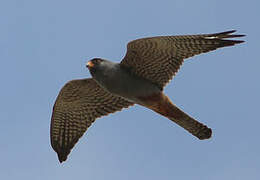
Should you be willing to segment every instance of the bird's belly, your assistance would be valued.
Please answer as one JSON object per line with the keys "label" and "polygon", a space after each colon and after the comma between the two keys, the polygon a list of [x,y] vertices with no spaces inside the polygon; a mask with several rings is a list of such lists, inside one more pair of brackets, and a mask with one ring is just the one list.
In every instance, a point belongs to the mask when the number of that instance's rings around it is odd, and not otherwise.
{"label": "bird's belly", "polygon": [[129,76],[127,75],[123,75],[123,77],[121,73],[121,76],[114,79],[111,79],[104,85],[107,90],[113,94],[119,96],[123,97],[133,102],[138,103],[139,103],[139,99],[138,97],[148,96],[155,93],[160,92],[160,89],[154,84],[147,80],[136,77]]}

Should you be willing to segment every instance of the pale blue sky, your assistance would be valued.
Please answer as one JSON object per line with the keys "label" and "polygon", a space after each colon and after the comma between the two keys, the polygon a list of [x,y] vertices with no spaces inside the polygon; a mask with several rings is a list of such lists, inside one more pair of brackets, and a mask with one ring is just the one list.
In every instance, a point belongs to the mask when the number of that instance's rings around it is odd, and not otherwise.
{"label": "pale blue sky", "polygon": [[[124,180],[143,179],[156,180],[160,179],[167,180],[177,179],[214,180],[247,179],[260,180],[260,147],[259,134],[260,120],[259,116],[260,86],[259,32],[260,2],[256,0],[242,1],[229,0],[191,1],[186,0],[150,1],[133,0],[129,1],[116,0],[76,1],[47,0],[43,1],[31,0],[1,0],[0,5],[0,79],[1,83],[0,104],[1,119],[0,134],[0,179],[15,179],[38,180],[55,179]],[[75,147],[65,163],[60,164],[55,153],[50,146],[49,131],[52,107],[59,91],[66,82],[73,79],[91,77],[85,66],[86,61],[94,57],[101,57],[119,62],[125,54],[127,42],[137,38],[161,35],[173,35],[220,32],[237,28],[238,33],[246,34],[246,43],[194,57],[186,61],[177,75],[165,90],[174,103],[190,115],[212,128],[213,138],[201,142],[170,121],[143,107],[136,106],[97,120]]]}

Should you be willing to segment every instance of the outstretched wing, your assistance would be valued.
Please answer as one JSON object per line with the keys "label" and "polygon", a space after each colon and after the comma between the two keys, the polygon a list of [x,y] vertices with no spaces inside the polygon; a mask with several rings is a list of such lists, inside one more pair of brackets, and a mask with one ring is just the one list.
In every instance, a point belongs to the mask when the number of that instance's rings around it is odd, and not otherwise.
{"label": "outstretched wing", "polygon": [[90,79],[72,80],[65,85],[61,90],[56,100],[53,110],[51,122],[50,136],[51,138],[51,144],[53,148],[57,153],[60,162],[65,161],[67,157],[71,150],[90,125],[94,122],[96,118],[115,112],[134,104],[120,97],[115,96],[101,88],[92,78]]}
{"label": "outstretched wing", "polygon": [[122,61],[120,65],[129,67],[134,73],[156,84],[162,89],[172,78],[176,73],[185,59],[201,53],[205,53],[222,47],[228,46],[232,46],[236,44],[244,42],[240,40],[228,40],[225,38],[230,38],[241,37],[245,35],[231,35],[236,31],[232,30],[234,31],[230,31],[212,34],[191,35],[177,36],[163,36],[147,38],[139,39],[130,42],[127,46],[127,51],[126,55]]}

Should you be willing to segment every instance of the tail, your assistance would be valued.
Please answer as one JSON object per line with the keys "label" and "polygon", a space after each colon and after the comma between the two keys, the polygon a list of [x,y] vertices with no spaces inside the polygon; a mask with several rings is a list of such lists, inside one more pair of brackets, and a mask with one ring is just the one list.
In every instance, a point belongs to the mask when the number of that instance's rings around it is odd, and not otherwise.
{"label": "tail", "polygon": [[212,130],[205,125],[197,121],[185,113],[172,103],[168,97],[162,93],[160,93],[153,97],[152,99],[157,100],[152,103],[150,101],[149,105],[145,106],[160,114],[166,117],[180,126],[201,140],[208,139],[210,138],[212,134]]}
{"label": "tail", "polygon": [[200,139],[201,140],[208,139],[210,138],[212,134],[212,130],[205,125],[197,121],[191,117],[187,115],[175,106],[175,108],[179,111],[180,111],[186,115],[183,118],[179,119],[177,119],[173,117],[166,117],[171,120],[177,124],[185,129],[193,135]]}

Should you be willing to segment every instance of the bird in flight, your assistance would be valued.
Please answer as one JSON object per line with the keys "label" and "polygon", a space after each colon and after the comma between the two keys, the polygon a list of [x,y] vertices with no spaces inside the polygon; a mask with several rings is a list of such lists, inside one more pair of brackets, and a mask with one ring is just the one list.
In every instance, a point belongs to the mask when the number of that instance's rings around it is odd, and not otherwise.
{"label": "bird in flight", "polygon": [[241,40],[232,40],[227,38],[242,37],[242,35],[233,34],[235,30],[218,33],[193,35],[165,36],[152,37],[139,39],[129,42],[127,46],[127,52],[123,60],[119,63],[112,62],[101,58],[95,58],[89,61],[86,65],[90,72],[92,78],[73,80],[66,83],[59,93],[54,105],[51,120],[50,134],[51,146],[57,154],[60,162],[65,161],[71,150],[92,123],[98,118],[123,109],[136,104],[146,107],[158,113],[179,125],[194,136],[201,140],[210,138],[212,134],[212,130],[188,115],[171,102],[171,101],[163,92],[163,88],[173,77],[177,72],[185,59],[200,54],[215,50],[222,47],[231,46],[244,42]]}

